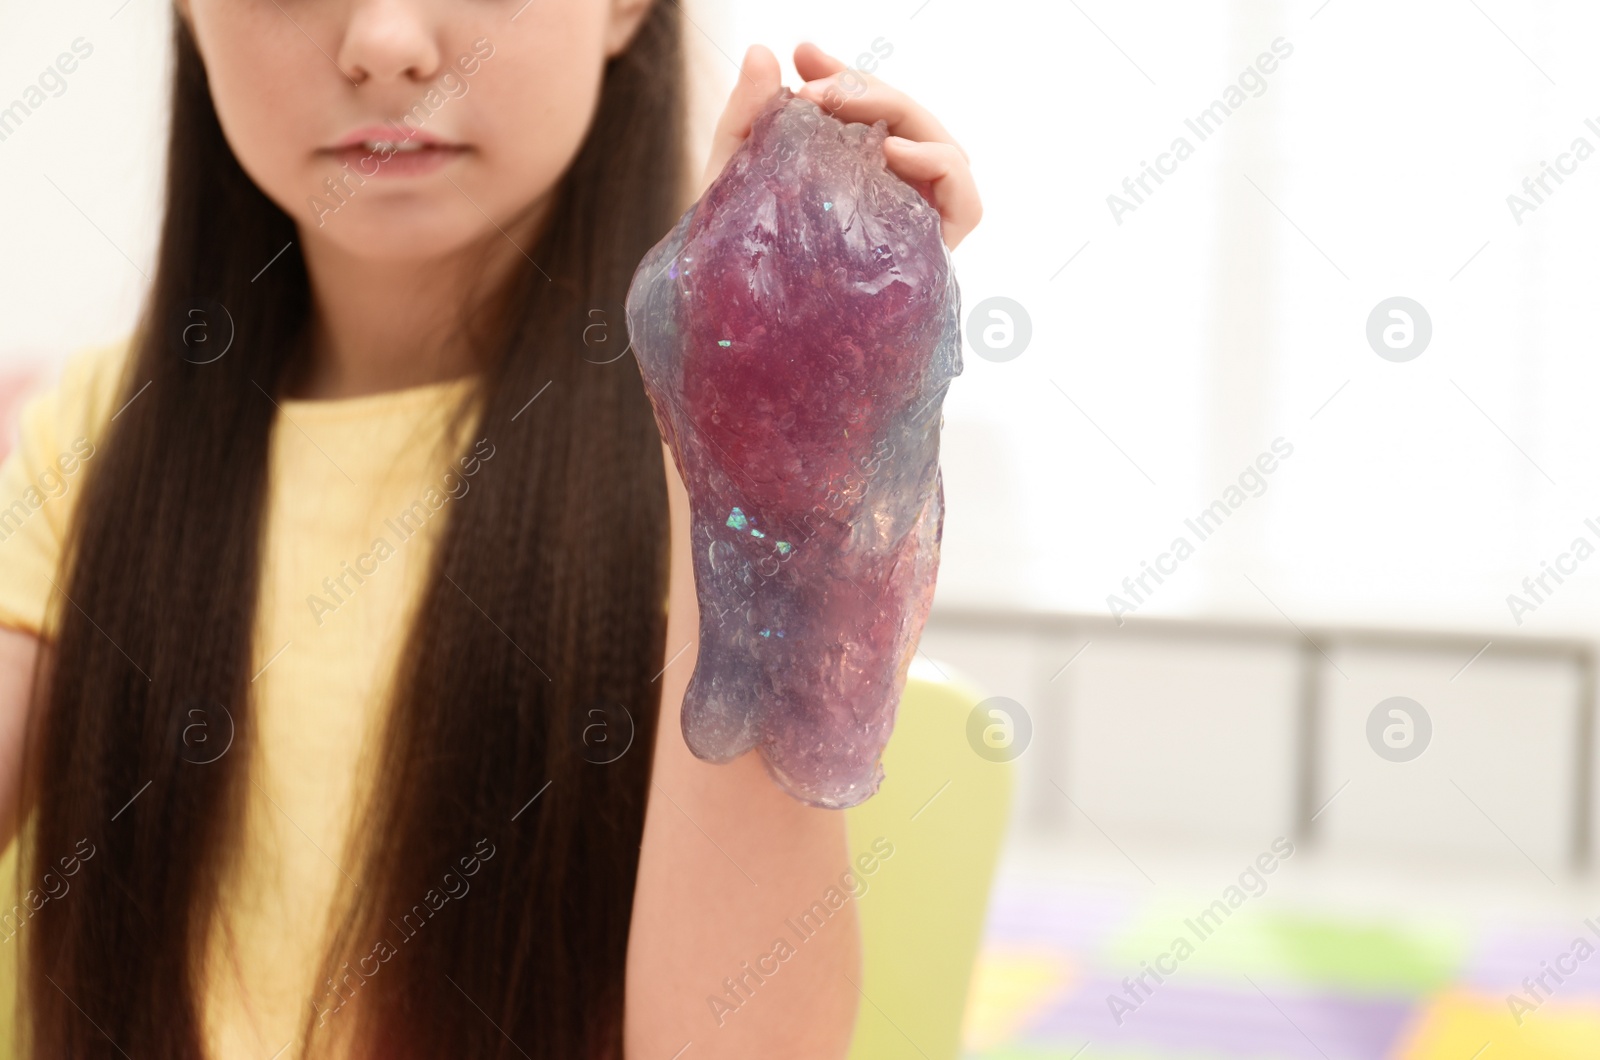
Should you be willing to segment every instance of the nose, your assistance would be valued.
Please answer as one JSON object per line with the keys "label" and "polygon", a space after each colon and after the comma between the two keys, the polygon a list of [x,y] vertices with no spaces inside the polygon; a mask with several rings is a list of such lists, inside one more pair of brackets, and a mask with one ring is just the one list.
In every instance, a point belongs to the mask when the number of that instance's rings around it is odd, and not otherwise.
{"label": "nose", "polygon": [[336,62],[358,86],[388,84],[400,78],[418,84],[430,81],[439,71],[441,56],[434,25],[425,13],[427,5],[404,0],[358,0],[352,5]]}

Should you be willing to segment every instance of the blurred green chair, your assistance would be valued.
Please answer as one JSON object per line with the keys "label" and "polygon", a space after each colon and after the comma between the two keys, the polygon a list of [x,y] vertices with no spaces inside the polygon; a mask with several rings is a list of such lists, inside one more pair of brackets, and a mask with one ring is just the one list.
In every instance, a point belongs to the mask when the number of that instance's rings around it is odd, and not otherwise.
{"label": "blurred green chair", "polygon": [[[864,976],[857,984],[862,994],[850,1060],[954,1060],[958,1055],[969,981],[983,931],[990,883],[1008,821],[1013,785],[1011,766],[983,760],[967,743],[968,715],[981,697],[964,685],[945,679],[919,660],[913,665],[883,761],[886,777],[877,795],[846,812],[853,865],[865,854],[877,863],[857,904],[863,938]],[[15,1060],[12,1022],[20,936],[0,945],[0,1060]],[[0,857],[0,909],[13,906],[17,853],[15,844]]]}
{"label": "blurred green chair", "polygon": [[894,850],[866,880],[869,888],[858,901],[863,944],[864,981],[858,983],[862,996],[849,1060],[954,1060],[959,1056],[969,983],[983,933],[991,881],[1008,824],[1014,783],[1011,765],[983,759],[968,743],[968,717],[982,696],[959,681],[949,680],[919,658],[913,665],[883,762],[886,776],[877,795],[847,812],[853,865],[881,836]]}
{"label": "blurred green chair", "polygon": [[[23,939],[20,934],[7,939],[5,930],[0,932],[0,963],[0,1060],[15,1060],[14,1022],[18,960]],[[16,905],[18,844],[14,842],[0,856],[0,910],[10,910]]]}

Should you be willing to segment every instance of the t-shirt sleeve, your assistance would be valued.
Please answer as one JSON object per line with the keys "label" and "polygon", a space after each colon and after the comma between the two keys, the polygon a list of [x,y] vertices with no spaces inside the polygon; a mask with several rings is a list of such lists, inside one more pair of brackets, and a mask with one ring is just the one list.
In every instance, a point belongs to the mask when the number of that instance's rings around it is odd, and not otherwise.
{"label": "t-shirt sleeve", "polygon": [[14,446],[0,465],[0,625],[47,637],[55,627],[49,605],[59,579],[58,567],[69,519],[88,470],[94,463],[117,390],[128,344],[124,341],[83,349],[68,358],[57,379],[24,401],[17,421]]}

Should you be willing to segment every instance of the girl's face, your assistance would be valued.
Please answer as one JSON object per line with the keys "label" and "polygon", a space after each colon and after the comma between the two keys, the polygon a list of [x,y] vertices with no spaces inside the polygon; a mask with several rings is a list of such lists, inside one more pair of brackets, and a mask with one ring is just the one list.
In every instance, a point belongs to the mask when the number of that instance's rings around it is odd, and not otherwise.
{"label": "girl's face", "polygon": [[[297,223],[304,241],[326,240],[351,256],[411,260],[434,258],[511,229],[515,216],[544,198],[578,151],[596,105],[605,59],[623,50],[651,0],[177,0],[198,44],[222,129],[246,173]],[[394,146],[407,141],[432,145],[414,153]]]}

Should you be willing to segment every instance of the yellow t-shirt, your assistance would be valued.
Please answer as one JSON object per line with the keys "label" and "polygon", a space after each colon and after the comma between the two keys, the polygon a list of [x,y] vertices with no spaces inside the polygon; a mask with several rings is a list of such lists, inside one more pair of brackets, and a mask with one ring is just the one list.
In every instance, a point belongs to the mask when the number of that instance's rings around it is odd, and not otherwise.
{"label": "yellow t-shirt", "polygon": [[[224,887],[222,911],[211,934],[205,1005],[209,1055],[218,1060],[264,1060],[297,1037],[314,984],[329,904],[356,884],[346,873],[345,839],[354,797],[362,789],[356,765],[387,694],[387,682],[451,500],[473,485],[454,458],[473,450],[478,474],[492,467],[492,443],[471,440],[469,416],[453,451],[438,449],[446,414],[473,382],[466,377],[387,393],[328,401],[282,400],[271,431],[267,516],[252,672],[257,732],[242,852]],[[0,624],[35,632],[53,628],[54,610],[47,608],[63,536],[84,474],[93,470],[127,351],[126,341],[82,351],[67,361],[59,382],[33,397],[22,409],[17,447],[0,466]],[[206,721],[222,739],[227,723]],[[0,957],[13,962],[16,946]]]}

